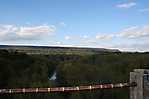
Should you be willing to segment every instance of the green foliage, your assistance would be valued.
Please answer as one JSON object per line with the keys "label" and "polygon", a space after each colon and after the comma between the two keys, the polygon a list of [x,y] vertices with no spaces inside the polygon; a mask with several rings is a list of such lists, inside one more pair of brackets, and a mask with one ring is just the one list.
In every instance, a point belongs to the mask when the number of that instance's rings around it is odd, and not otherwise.
{"label": "green foliage", "polygon": [[[15,88],[22,87],[20,88],[27,87],[38,87],[71,86],[84,85],[93,84],[106,83],[110,83],[129,82],[129,72],[137,68],[144,68],[149,69],[149,53],[134,53],[106,52],[98,54],[87,54],[82,55],[62,54],[54,54],[43,56],[45,55],[27,55],[23,53],[11,52],[9,52],[5,50],[0,50],[0,88]],[[100,90],[70,93],[50,93],[42,94],[23,94],[5,95],[1,95],[0,98],[3,99],[34,99],[32,98],[41,99],[50,99],[48,98],[55,99],[129,99],[129,89],[125,88],[127,89],[118,89]],[[50,81],[49,79],[56,70],[57,76],[57,77],[56,81]]]}
{"label": "green foliage", "polygon": [[[0,88],[17,88],[34,87],[47,87],[51,86],[50,83],[49,79],[48,81],[48,76],[51,76],[52,72],[54,72],[55,67],[53,62],[48,60],[46,57],[42,56],[29,56],[23,53],[10,52],[4,51],[6,50],[1,50],[0,53]],[[35,97],[35,95],[29,94],[31,95],[13,95],[10,97],[8,98],[21,99],[30,99],[34,97]],[[40,98],[44,95],[37,95],[37,96],[42,96],[37,98],[40,99],[42,99]],[[8,97],[7,95],[5,98]],[[49,73],[50,71],[50,75]]]}
{"label": "green foliage", "polygon": [[[102,83],[114,83],[125,82],[129,82],[129,71],[130,73],[133,69],[140,68],[144,68],[148,69],[149,67],[149,63],[148,58],[149,60],[149,54],[147,53],[104,53],[100,54],[92,55],[80,56],[80,58],[76,61],[64,62],[59,65],[58,69],[58,73],[57,78],[58,76],[58,82],[60,82],[60,86],[69,85],[81,85]],[[88,99],[89,96],[91,95],[90,99],[99,99],[97,98],[104,99],[129,99],[129,89],[116,89],[111,90],[108,90],[100,91],[84,94],[83,97],[81,93],[81,95],[75,94],[77,95],[71,95],[71,98],[78,97],[78,99]]]}

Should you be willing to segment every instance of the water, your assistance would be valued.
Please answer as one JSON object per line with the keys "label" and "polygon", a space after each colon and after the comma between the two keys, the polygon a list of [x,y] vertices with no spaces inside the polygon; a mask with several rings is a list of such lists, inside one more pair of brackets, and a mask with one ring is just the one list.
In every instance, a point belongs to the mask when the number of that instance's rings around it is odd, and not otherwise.
{"label": "water", "polygon": [[56,70],[51,77],[50,76],[49,80],[56,80],[57,77],[55,76],[57,75]]}

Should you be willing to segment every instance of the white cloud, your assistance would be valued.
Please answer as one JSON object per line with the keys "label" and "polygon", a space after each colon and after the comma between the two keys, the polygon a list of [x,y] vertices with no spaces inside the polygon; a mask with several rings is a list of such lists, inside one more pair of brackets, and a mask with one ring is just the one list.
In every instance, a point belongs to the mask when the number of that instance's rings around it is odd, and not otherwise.
{"label": "white cloud", "polygon": [[108,34],[100,34],[102,33],[95,35],[97,36],[90,36],[86,35],[78,36],[65,36],[65,40],[76,41],[77,41],[77,45],[78,43],[82,46],[92,46],[97,47],[97,45],[102,45],[106,47],[107,48],[115,48],[119,49],[123,51],[149,51],[149,47],[147,47],[149,43],[148,39],[149,37],[149,25],[144,25],[146,26],[133,26],[123,29],[119,32],[112,33]]}
{"label": "white cloud", "polygon": [[55,30],[55,27],[46,25],[42,25],[40,26],[26,27],[20,27],[19,31],[16,32],[16,34],[17,34],[22,37],[28,36],[26,37],[30,36],[29,37],[33,36],[37,36],[47,34],[53,34]]}
{"label": "white cloud", "polygon": [[110,46],[116,49],[120,49],[122,51],[129,51],[133,52],[138,51],[144,52],[145,51],[149,51],[149,45],[148,47],[149,43],[149,42],[146,42],[142,43],[137,42],[135,43],[130,43],[132,44],[126,43],[120,44],[112,46]]}
{"label": "white cloud", "polygon": [[89,44],[93,44],[93,45],[98,43],[99,42],[95,39],[89,39],[85,41],[82,43],[89,45]]}
{"label": "white cloud", "polygon": [[80,41],[86,39],[88,38],[86,38],[87,36],[86,35],[82,36],[74,35],[68,35],[64,37],[65,40],[69,40]]}
{"label": "white cloud", "polygon": [[[109,35],[107,34],[100,34],[102,33],[95,35],[97,36],[90,36],[90,37],[86,35],[78,36],[65,36],[65,39],[68,40],[74,40],[80,43],[80,46],[97,47],[99,47],[98,45],[102,46],[106,48],[113,48],[120,49],[122,51],[149,51],[149,39],[148,41],[149,35],[149,25],[144,25],[146,26],[132,26],[124,29],[119,32],[111,33]],[[113,42],[110,42],[111,41]]]}
{"label": "white cloud", "polygon": [[117,4],[116,7],[119,8],[130,8],[137,5],[136,4],[135,2],[127,2],[129,3],[125,3]]}
{"label": "white cloud", "polygon": [[7,35],[9,33],[15,32],[17,29],[18,28],[12,25],[0,25],[0,36],[5,35]]}
{"label": "white cloud", "polygon": [[149,36],[149,26],[137,27],[139,26],[132,26],[134,27],[130,27],[125,29],[118,33],[118,36],[128,38],[137,38]]}
{"label": "white cloud", "polygon": [[111,40],[113,37],[113,35],[107,35],[99,34],[101,35],[96,35],[95,39],[96,38],[98,40]]}
{"label": "white cloud", "polygon": [[63,43],[59,41],[56,42],[57,45],[61,45]]}
{"label": "white cloud", "polygon": [[110,39],[111,41],[114,36],[115,35],[108,35],[104,34],[106,35],[100,34],[99,34],[95,36],[81,35],[83,36],[73,36],[75,35],[71,36],[67,36],[69,35],[65,36],[65,40],[70,40],[72,42],[76,42],[78,45],[78,42],[81,46],[85,45],[83,46],[95,46],[99,44],[99,43],[108,42]]}
{"label": "white cloud", "polygon": [[149,12],[149,8],[145,8],[143,9],[138,10],[141,12]]}
{"label": "white cloud", "polygon": [[9,25],[0,25],[0,40],[3,41],[8,40],[23,39],[23,40],[28,39],[35,39],[39,38],[43,36],[50,35],[54,33],[56,29],[54,26],[43,25],[26,27],[24,26],[25,27],[20,26],[19,28],[19,26]]}
{"label": "white cloud", "polygon": [[91,37],[87,35],[79,36],[67,36],[69,35],[65,36],[65,40],[74,40],[82,42],[97,42],[99,40],[107,41],[112,39],[114,36],[115,35],[113,35],[99,34],[95,36],[93,36]]}
{"label": "white cloud", "polygon": [[69,36],[65,36],[65,40],[70,40],[72,38]]}

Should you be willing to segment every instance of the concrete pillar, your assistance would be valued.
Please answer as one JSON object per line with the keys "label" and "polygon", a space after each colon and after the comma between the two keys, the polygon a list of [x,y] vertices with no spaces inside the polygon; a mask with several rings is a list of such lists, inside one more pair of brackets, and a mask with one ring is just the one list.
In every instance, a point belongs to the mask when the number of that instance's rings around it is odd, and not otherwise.
{"label": "concrete pillar", "polygon": [[130,99],[149,99],[149,70],[145,69],[136,69],[132,72],[130,72],[130,83],[135,82],[137,83],[137,86],[135,87],[131,87],[130,90]]}

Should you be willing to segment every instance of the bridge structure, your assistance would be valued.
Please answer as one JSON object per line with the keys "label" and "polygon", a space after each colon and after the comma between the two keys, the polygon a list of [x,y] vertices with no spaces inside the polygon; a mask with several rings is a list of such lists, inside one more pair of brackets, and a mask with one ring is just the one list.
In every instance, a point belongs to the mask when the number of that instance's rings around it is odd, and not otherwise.
{"label": "bridge structure", "polygon": [[91,90],[104,89],[119,88],[132,87],[136,86],[136,84],[134,81],[133,83],[129,84],[131,83],[126,83],[110,84],[100,84],[84,86],[67,87],[62,87],[46,88],[25,88],[9,89],[0,89],[0,93],[2,94],[6,94],[7,92],[7,94],[18,93],[43,93],[58,92],[69,92],[80,91]]}
{"label": "bridge structure", "polygon": [[19,94],[28,93],[46,93],[61,92],[65,92],[63,93],[70,92],[80,91],[95,90],[107,89],[118,88],[130,88],[130,99],[149,99],[149,70],[145,69],[136,69],[132,72],[130,72],[130,81],[125,83],[109,84],[104,84],[88,85],[83,86],[67,87],[62,87],[46,88],[20,88],[12,89],[14,88],[8,89],[0,89],[0,94],[11,94],[15,93]]}

